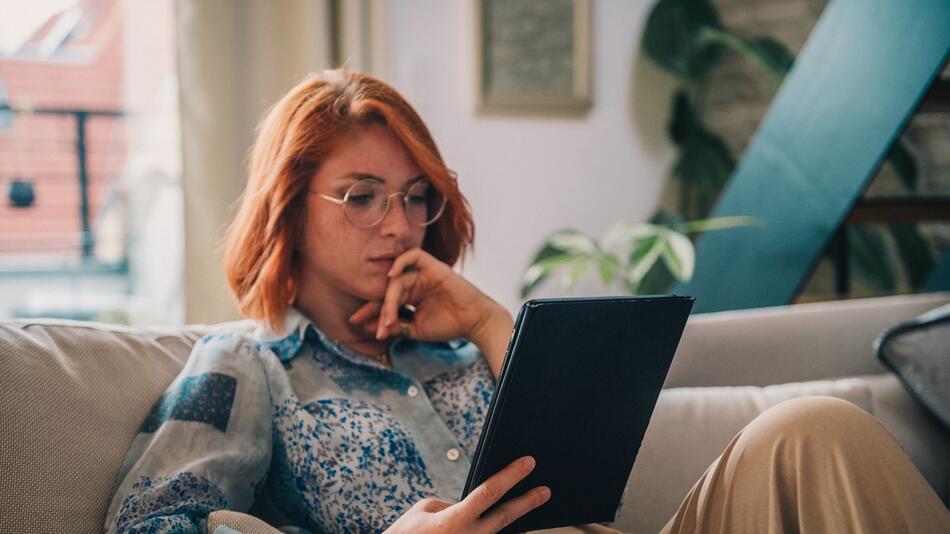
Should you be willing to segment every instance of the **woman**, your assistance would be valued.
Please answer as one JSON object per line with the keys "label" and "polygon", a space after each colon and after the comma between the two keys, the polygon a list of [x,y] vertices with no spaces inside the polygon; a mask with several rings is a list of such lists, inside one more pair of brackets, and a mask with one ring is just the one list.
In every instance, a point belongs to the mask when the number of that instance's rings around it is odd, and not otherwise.
{"label": "woman", "polygon": [[[486,513],[489,507],[533,469],[530,457],[516,460],[459,503],[452,503],[462,489],[513,325],[510,314],[451,269],[473,240],[473,224],[467,205],[420,117],[391,87],[370,77],[346,71],[329,71],[305,79],[274,106],[260,127],[250,160],[248,185],[231,231],[226,256],[227,278],[244,314],[259,324],[255,332],[223,331],[199,340],[183,370],[151,412],[130,449],[107,520],[109,532],[206,532],[218,525],[221,510],[254,511],[274,525],[291,525],[311,531],[494,532],[551,498],[548,488],[538,487]],[[929,526],[950,522],[942,505],[886,432],[861,410],[832,401],[810,400],[771,410],[744,431],[697,485],[666,529],[676,531],[797,526],[829,527],[835,521],[887,515]],[[854,489],[883,471],[840,458],[835,476],[825,477],[840,494],[816,500],[793,490],[796,477],[812,474],[824,458],[807,451],[763,468],[777,442],[787,451],[819,442],[821,451],[847,448],[847,434],[826,431],[842,426],[876,444],[860,449],[891,458],[886,469],[900,482],[862,501],[867,492]],[[399,313],[407,304],[415,311],[412,317]]]}

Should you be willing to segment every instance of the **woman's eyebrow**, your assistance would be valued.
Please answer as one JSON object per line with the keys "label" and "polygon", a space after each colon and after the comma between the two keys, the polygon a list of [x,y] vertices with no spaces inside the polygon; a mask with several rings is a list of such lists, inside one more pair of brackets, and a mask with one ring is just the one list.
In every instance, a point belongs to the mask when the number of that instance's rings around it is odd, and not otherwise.
{"label": "woman's eyebrow", "polygon": [[385,180],[383,178],[367,173],[352,172],[354,173],[349,173],[338,178],[338,181],[346,181],[344,180],[357,181],[367,179],[377,181],[381,183],[385,183]]}
{"label": "woman's eyebrow", "polygon": [[[379,182],[384,184],[387,182],[384,178],[367,173],[353,172],[342,176],[337,179],[339,181],[357,181],[367,179]],[[405,182],[407,186],[416,182],[427,179],[426,175],[421,174]]]}

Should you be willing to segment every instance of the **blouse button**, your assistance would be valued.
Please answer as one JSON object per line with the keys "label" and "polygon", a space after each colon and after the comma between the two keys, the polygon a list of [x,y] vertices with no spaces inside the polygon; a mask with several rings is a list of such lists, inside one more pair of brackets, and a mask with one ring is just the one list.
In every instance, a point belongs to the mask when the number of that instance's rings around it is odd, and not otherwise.
{"label": "blouse button", "polygon": [[452,448],[447,451],[446,456],[449,461],[453,461],[453,462],[459,459],[460,455],[460,454],[459,450],[455,448]]}
{"label": "blouse button", "polygon": [[419,389],[414,386],[409,386],[407,390],[407,393],[409,397],[416,397],[419,393]]}

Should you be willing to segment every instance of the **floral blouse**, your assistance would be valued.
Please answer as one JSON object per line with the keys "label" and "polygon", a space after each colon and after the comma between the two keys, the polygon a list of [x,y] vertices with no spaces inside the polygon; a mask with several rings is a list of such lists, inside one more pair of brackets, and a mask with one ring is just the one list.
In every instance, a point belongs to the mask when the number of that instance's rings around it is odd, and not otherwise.
{"label": "floral blouse", "polygon": [[465,341],[435,344],[398,338],[390,350],[391,370],[329,339],[295,308],[285,318],[285,335],[279,336],[261,326],[252,335],[226,331],[203,337],[195,346],[186,364],[144,421],[127,454],[106,522],[107,532],[204,533],[207,514],[220,509],[247,511],[263,495],[295,527],[294,532],[377,532],[385,529],[419,500],[432,496],[452,503],[460,498],[495,385],[489,367],[474,345]]}

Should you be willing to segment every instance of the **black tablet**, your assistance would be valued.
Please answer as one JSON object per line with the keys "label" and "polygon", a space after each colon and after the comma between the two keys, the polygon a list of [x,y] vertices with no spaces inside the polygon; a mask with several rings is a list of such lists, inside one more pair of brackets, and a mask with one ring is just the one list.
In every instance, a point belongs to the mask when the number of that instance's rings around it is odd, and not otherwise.
{"label": "black tablet", "polygon": [[538,461],[535,470],[500,500],[499,504],[541,484],[551,488],[551,499],[501,531],[514,532],[613,521],[651,415],[694,301],[692,297],[670,296],[547,299],[531,300],[523,305],[517,317],[508,350],[470,470],[462,498],[495,473],[519,457],[530,454]]}

